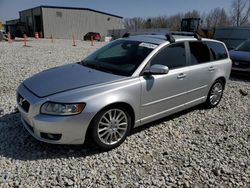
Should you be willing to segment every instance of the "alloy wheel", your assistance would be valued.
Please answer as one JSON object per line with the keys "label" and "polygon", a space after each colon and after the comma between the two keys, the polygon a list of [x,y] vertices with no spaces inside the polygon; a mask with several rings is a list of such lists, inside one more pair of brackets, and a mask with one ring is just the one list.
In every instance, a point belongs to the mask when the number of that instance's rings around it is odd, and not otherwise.
{"label": "alloy wheel", "polygon": [[128,120],[127,116],[124,111],[123,111],[119,109],[110,109],[102,115],[98,124],[97,130],[98,132],[98,136],[101,142],[108,145],[113,145],[119,142],[126,134],[128,127]]}
{"label": "alloy wheel", "polygon": [[214,106],[218,104],[222,96],[223,92],[223,85],[219,82],[217,82],[217,84],[216,82],[212,88],[209,100],[210,100],[210,103]]}

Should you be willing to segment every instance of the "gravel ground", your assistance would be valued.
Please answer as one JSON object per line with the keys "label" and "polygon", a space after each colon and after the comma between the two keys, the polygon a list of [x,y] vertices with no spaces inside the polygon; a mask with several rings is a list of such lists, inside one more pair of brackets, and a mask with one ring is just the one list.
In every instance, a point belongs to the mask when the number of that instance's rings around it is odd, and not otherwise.
{"label": "gravel ground", "polygon": [[[236,78],[231,79],[227,85],[223,98],[219,106],[213,109],[205,109],[197,107],[136,129],[120,147],[108,152],[102,152],[95,148],[91,143],[81,146],[51,145],[37,141],[27,133],[21,125],[19,113],[15,113],[15,90],[20,82],[33,74],[48,68],[81,60],[85,56],[104,43],[98,43],[92,48],[89,42],[77,41],[77,46],[73,48],[71,40],[56,40],[52,43],[46,39],[29,41],[30,47],[24,48],[22,42],[16,42],[11,44],[0,42],[0,107],[1,111],[0,120],[0,187],[127,187],[246,187],[250,187],[250,80]],[[239,90],[243,90],[249,94],[245,97]]]}

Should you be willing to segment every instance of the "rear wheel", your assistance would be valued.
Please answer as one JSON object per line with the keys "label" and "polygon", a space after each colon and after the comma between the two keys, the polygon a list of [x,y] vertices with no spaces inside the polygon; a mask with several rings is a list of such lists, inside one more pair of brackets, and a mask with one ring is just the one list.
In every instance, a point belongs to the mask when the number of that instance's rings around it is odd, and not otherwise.
{"label": "rear wheel", "polygon": [[131,118],[129,114],[123,109],[119,108],[110,108],[104,110],[97,114],[92,123],[92,136],[94,141],[96,145],[105,150],[112,149],[119,146],[126,138],[131,128]]}
{"label": "rear wheel", "polygon": [[210,89],[207,99],[206,104],[207,107],[211,108],[216,107],[219,103],[222,97],[224,89],[224,85],[225,85],[223,81],[221,80],[216,80]]}

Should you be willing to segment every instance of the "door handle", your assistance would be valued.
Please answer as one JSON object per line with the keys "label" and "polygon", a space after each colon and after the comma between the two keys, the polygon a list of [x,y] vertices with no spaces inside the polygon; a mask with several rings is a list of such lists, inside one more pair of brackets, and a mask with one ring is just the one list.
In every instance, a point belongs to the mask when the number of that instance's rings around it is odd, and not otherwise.
{"label": "door handle", "polygon": [[186,74],[182,73],[180,73],[177,77],[178,79],[182,79],[186,77]]}
{"label": "door handle", "polygon": [[211,66],[211,68],[210,66],[208,70],[211,72],[215,70],[215,67]]}

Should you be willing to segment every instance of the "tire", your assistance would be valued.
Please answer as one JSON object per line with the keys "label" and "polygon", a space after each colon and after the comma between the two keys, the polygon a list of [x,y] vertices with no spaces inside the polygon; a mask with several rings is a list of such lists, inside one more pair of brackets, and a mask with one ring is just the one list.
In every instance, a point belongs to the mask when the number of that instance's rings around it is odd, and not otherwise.
{"label": "tire", "polygon": [[0,30],[0,41],[4,40],[3,39],[3,34]]}
{"label": "tire", "polygon": [[220,79],[219,79],[215,81],[211,87],[208,94],[207,99],[205,103],[206,107],[211,108],[213,108],[217,106],[220,102],[223,95],[224,87],[225,87],[225,83]]}
{"label": "tire", "polygon": [[15,35],[13,34],[11,34],[11,40],[15,40]]}
{"label": "tire", "polygon": [[130,131],[131,127],[131,116],[127,112],[125,109],[114,107],[106,109],[105,109],[98,113],[93,120],[91,126],[91,132],[92,138],[94,142],[100,149],[107,150],[113,149],[117,147],[123,143]]}

